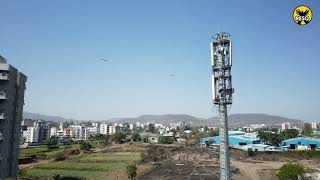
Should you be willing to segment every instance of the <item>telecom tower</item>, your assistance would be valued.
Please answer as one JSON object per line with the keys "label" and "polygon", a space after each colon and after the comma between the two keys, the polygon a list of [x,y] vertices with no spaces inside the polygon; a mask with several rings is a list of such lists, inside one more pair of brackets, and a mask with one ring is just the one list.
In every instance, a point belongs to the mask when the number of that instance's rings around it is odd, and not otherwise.
{"label": "telecom tower", "polygon": [[230,39],[230,34],[225,32],[217,34],[213,39],[211,46],[211,53],[212,75],[212,92],[213,102],[216,106],[219,112],[219,132],[221,141],[220,146],[220,180],[230,180],[230,161],[229,152],[228,131],[227,106],[232,104],[232,95],[234,91],[232,87],[231,67],[232,65],[232,43]]}

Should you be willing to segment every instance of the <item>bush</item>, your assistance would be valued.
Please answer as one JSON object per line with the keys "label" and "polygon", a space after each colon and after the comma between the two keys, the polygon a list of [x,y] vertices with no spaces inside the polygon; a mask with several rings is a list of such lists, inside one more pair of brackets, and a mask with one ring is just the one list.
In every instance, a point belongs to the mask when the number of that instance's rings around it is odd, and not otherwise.
{"label": "bush", "polygon": [[299,164],[286,163],[288,164],[284,164],[279,170],[279,172],[275,175],[277,176],[279,180],[297,180],[300,178],[298,177],[302,177],[303,174],[306,173],[306,170],[303,165]]}
{"label": "bush", "polygon": [[53,136],[46,141],[46,142],[48,149],[52,149],[59,148],[57,146],[58,142],[57,138],[54,136]]}
{"label": "bush", "polygon": [[80,149],[83,150],[88,151],[92,149],[92,144],[89,142],[83,141],[80,146]]}
{"label": "bush", "polygon": [[22,177],[26,175],[26,170],[24,169],[19,169],[18,172],[19,177]]}
{"label": "bush", "polygon": [[131,164],[127,166],[127,172],[128,178],[133,179],[134,179],[135,176],[136,178],[137,173],[137,169],[136,165],[132,164]]}
{"label": "bush", "polygon": [[161,136],[163,137],[159,137],[159,143],[164,144],[172,144],[174,140],[173,138],[166,136]]}
{"label": "bush", "polygon": [[144,153],[146,152],[140,152],[140,156],[141,162],[144,162],[147,158],[146,154]]}
{"label": "bush", "polygon": [[65,152],[59,152],[55,154],[55,160],[57,161],[61,161],[66,159],[66,157],[64,153]]}
{"label": "bush", "polygon": [[66,156],[68,157],[72,155],[76,155],[80,154],[80,153],[79,149],[75,148],[70,148],[72,149],[68,149],[64,150],[65,157]]}
{"label": "bush", "polygon": [[118,133],[113,134],[112,139],[114,141],[117,143],[124,143],[126,138],[126,135],[125,134],[121,132],[116,132]]}
{"label": "bush", "polygon": [[55,180],[84,180],[85,178],[76,177],[68,176],[62,176],[61,178],[61,176],[57,174],[58,175],[54,175],[53,178]]}
{"label": "bush", "polygon": [[141,137],[139,133],[137,132],[136,132],[132,134],[132,140],[135,141],[141,141]]}

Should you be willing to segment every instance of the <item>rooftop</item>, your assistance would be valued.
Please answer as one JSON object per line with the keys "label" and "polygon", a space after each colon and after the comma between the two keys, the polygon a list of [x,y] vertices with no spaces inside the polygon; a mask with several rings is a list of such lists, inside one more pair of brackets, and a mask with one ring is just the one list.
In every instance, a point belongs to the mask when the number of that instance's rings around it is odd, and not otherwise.
{"label": "rooftop", "polygon": [[299,137],[295,138],[289,139],[282,141],[285,142],[299,140],[303,140],[316,141],[320,142],[320,139],[316,138],[308,137]]}
{"label": "rooftop", "polygon": [[7,60],[3,57],[0,55],[0,63],[7,63]]}

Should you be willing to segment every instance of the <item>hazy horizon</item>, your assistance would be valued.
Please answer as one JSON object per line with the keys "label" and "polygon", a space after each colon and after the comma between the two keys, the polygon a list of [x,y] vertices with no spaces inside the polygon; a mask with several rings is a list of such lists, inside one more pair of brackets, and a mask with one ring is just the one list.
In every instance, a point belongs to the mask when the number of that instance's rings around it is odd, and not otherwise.
{"label": "hazy horizon", "polygon": [[[318,107],[320,107],[319,59],[317,50],[320,49],[319,38],[320,16],[316,13],[320,7],[319,1],[219,1],[148,1],[144,0],[123,2],[115,1],[83,2],[73,0],[69,1],[8,1],[2,2],[0,37],[0,53],[11,64],[28,76],[24,111],[80,119],[102,119],[118,117],[136,117],[143,114],[188,114],[198,117],[211,117],[217,115],[212,103],[211,96],[210,37],[219,31],[229,32],[233,41],[233,85],[235,89],[234,102],[229,113],[233,114],[250,112],[255,113],[273,114],[285,117],[310,121],[320,121]],[[295,7],[302,4],[309,6],[314,12],[313,20],[307,25],[301,27],[292,21],[292,12]],[[106,58],[110,61],[100,61]]]}
{"label": "hazy horizon", "polygon": [[[192,116],[196,118],[204,119],[208,119],[216,117],[218,117],[218,114],[213,114],[212,116],[206,117],[201,117],[190,114],[167,114],[169,113],[163,114],[142,114],[135,116],[123,116],[107,118],[99,119],[79,119],[71,117],[57,116],[58,115],[48,114],[44,114],[32,112],[24,111],[24,113],[29,113],[41,115],[48,116],[56,117],[60,117],[66,119],[82,121],[106,121],[116,119],[135,118],[137,118],[141,116],[150,115],[154,116],[171,115],[187,115]],[[256,113],[230,113],[232,114],[228,114],[228,116],[235,115],[250,115],[254,114],[259,115],[264,115],[277,116],[294,120],[301,120],[305,122],[320,122],[320,121],[314,121],[306,119],[300,119],[284,116],[276,114],[257,113]]]}

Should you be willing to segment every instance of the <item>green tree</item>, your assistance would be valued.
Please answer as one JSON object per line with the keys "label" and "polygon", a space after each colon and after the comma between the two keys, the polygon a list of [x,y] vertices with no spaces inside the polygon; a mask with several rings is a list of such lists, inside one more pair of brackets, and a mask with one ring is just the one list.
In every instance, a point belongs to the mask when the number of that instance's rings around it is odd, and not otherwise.
{"label": "green tree", "polygon": [[137,169],[136,165],[132,164],[129,164],[126,169],[127,169],[127,172],[128,178],[132,179],[132,180],[136,177],[137,173]]}
{"label": "green tree", "polygon": [[103,139],[103,144],[105,145],[109,145],[110,143],[110,136],[109,135],[105,135]]}
{"label": "green tree", "polygon": [[282,130],[281,134],[280,134],[283,139],[284,140],[288,139],[295,138],[299,135],[299,131],[295,129],[287,129],[283,131]]}
{"label": "green tree", "polygon": [[113,134],[112,139],[114,141],[117,143],[124,143],[126,138],[126,135],[125,134],[121,132],[116,132],[118,133]]}
{"label": "green tree", "polygon": [[165,136],[161,136],[163,137],[159,137],[159,143],[164,144],[172,144],[174,141],[175,140],[171,137]]}
{"label": "green tree", "polygon": [[95,134],[97,135],[90,136],[89,140],[90,139],[92,141],[102,141],[104,139],[105,135],[101,134]]}
{"label": "green tree", "polygon": [[209,137],[218,136],[219,134],[219,130],[217,127],[214,131],[214,129],[209,129],[208,133]]}
{"label": "green tree", "polygon": [[303,174],[306,173],[306,170],[303,165],[297,164],[288,163],[286,164],[285,164],[281,167],[276,175],[277,176],[279,180],[297,180],[300,178],[298,177],[302,177]]}
{"label": "green tree", "polygon": [[258,130],[258,134],[257,136],[260,140],[265,141],[266,144],[274,146],[279,146],[283,139],[283,137],[281,137],[278,133],[263,131],[264,130],[260,130],[259,132]]}
{"label": "green tree", "polygon": [[52,149],[57,147],[58,141],[56,137],[54,136],[53,136],[47,140],[46,141],[46,142],[48,149]]}
{"label": "green tree", "polygon": [[141,137],[139,133],[138,132],[134,132],[132,135],[132,140],[135,141],[141,141]]}
{"label": "green tree", "polygon": [[90,142],[84,141],[80,144],[80,149],[83,150],[88,151],[92,149],[92,144]]}
{"label": "green tree", "polygon": [[280,136],[278,135],[280,134],[274,133],[270,133],[269,136],[269,144],[273,146],[277,146],[278,147],[282,141],[282,137]]}

